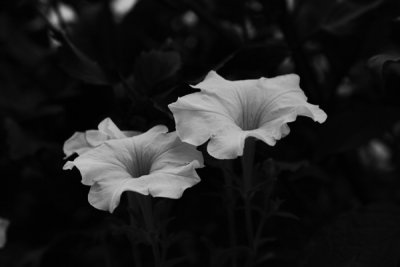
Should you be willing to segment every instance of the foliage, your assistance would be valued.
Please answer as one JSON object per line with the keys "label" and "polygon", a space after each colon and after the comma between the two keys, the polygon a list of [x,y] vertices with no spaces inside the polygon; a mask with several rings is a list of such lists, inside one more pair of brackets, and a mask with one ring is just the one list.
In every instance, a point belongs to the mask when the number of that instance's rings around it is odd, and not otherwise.
{"label": "foliage", "polygon": [[[198,83],[211,68],[231,80],[276,76],[295,72],[301,77],[301,86],[311,103],[319,105],[329,115],[326,124],[318,125],[301,118],[290,124],[291,134],[272,147],[256,142],[257,186],[252,193],[254,219],[262,223],[253,266],[336,266],[395,267],[400,264],[399,219],[400,189],[399,171],[400,157],[400,38],[400,2],[395,0],[308,0],[268,0],[140,0],[122,17],[116,18],[108,0],[63,0],[75,13],[76,19],[70,20],[57,10],[62,0],[3,0],[0,7],[0,151],[1,180],[0,217],[9,219],[6,245],[0,251],[0,266],[20,267],[73,266],[138,266],[137,261],[152,264],[152,254],[145,241],[152,237],[148,232],[126,227],[130,216],[139,210],[127,210],[128,197],[124,194],[120,205],[113,214],[93,209],[87,202],[87,188],[81,185],[79,171],[63,172],[62,145],[75,131],[93,130],[102,119],[110,116],[122,130],[145,131],[156,124],[163,124],[174,130],[174,121],[166,105],[195,90],[188,86]],[[206,158],[207,167],[198,171],[202,181],[185,193],[181,200],[156,201],[156,217],[169,231],[163,234],[168,251],[165,266],[230,266],[233,256],[241,263],[252,251],[246,246],[230,247],[225,208],[232,200],[225,197],[224,176],[238,170],[235,160],[222,169],[216,159]],[[237,233],[239,241],[246,240],[245,230]],[[236,198],[233,203],[240,209],[245,205]],[[245,225],[237,217],[239,229]],[[164,215],[168,209],[173,218]],[[51,19],[52,12],[58,20]]]}

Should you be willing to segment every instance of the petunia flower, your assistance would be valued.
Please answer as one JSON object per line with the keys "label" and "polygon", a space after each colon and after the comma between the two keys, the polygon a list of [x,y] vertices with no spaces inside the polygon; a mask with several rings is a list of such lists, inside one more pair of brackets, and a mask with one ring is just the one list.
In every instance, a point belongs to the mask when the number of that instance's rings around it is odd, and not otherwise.
{"label": "petunia flower", "polygon": [[287,123],[295,121],[298,115],[309,117],[320,123],[324,122],[328,116],[317,105],[313,105],[307,102],[307,98],[299,86],[299,76],[294,74],[284,75],[271,78],[264,78],[249,80],[227,81],[214,71],[210,71],[204,80],[197,85],[191,86],[201,91],[181,97],[175,102],[169,105],[175,120],[177,132],[182,141],[198,146],[210,140],[206,149],[210,155],[218,159],[232,159],[242,155],[246,137],[252,137],[261,140],[271,146],[275,145],[276,141],[289,134],[290,130]]}
{"label": "petunia flower", "polygon": [[96,208],[112,212],[119,204],[121,194],[125,191],[133,191],[145,195],[150,195],[154,197],[162,197],[176,199],[181,197],[184,190],[198,183],[200,179],[195,169],[203,166],[203,156],[195,147],[180,140],[175,132],[167,133],[168,129],[164,126],[157,126],[142,134],[125,138],[108,140],[98,147],[91,149],[77,157],[74,161],[67,162],[63,169],[70,169],[74,166],[78,168],[82,176],[82,183],[91,187],[88,197],[89,203]]}
{"label": "petunia flower", "polygon": [[85,132],[76,132],[64,143],[63,150],[67,158],[68,157],[75,153],[79,155],[89,150],[102,144],[106,141],[112,139],[117,139],[129,137],[139,134],[139,132],[129,131],[121,131],[114,123],[109,117],[100,122],[98,126],[98,130],[89,130]]}

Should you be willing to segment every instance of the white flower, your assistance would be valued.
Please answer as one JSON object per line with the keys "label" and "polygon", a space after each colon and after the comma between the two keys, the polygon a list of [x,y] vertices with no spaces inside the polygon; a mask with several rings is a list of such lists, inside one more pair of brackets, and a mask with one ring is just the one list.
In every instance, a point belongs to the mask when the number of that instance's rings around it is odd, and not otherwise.
{"label": "white flower", "polygon": [[200,92],[190,94],[180,98],[169,106],[174,116],[177,132],[182,141],[198,146],[210,139],[207,148],[209,155],[219,159],[232,159],[242,155],[246,137],[254,137],[263,141],[271,146],[275,145],[276,141],[287,135],[290,131],[287,123],[295,121],[298,115],[307,116],[320,123],[324,122],[328,116],[319,107],[308,103],[305,95],[299,86],[299,76],[292,74],[279,76],[272,78],[262,78],[255,80],[247,80],[229,81],[224,79],[214,71],[210,71],[203,81],[191,87],[200,89]]}
{"label": "white flower", "polygon": [[78,168],[82,176],[82,183],[91,187],[88,198],[90,204],[99,209],[112,211],[118,206],[121,194],[125,191],[133,191],[145,195],[152,195],[153,197],[180,198],[184,190],[196,184],[200,181],[195,169],[203,166],[203,156],[195,147],[180,140],[175,132],[167,133],[168,129],[162,125],[154,127],[145,133],[136,136],[106,141],[101,145],[82,154],[72,162],[67,162],[63,169],[70,169],[73,165]]}
{"label": "white flower", "polygon": [[129,137],[139,134],[139,132],[129,131],[120,131],[110,118],[107,118],[100,122],[98,126],[98,130],[89,130],[85,132],[76,132],[64,143],[63,150],[67,158],[74,153],[76,153],[79,155],[89,150],[102,144],[106,141],[112,139],[117,139]]}

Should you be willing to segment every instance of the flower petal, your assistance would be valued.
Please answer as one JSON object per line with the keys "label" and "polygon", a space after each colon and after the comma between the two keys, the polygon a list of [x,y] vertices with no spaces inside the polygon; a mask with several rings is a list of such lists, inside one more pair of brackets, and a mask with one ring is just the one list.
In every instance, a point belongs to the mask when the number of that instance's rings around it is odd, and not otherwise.
{"label": "flower petal", "polygon": [[94,144],[100,144],[107,140],[108,139],[106,135],[98,131],[93,130],[89,130],[89,131],[82,133],[84,132],[76,132],[66,141],[65,142],[63,148],[64,154],[68,157],[75,153],[79,155],[91,149],[96,145]]}
{"label": "flower petal", "polygon": [[215,158],[220,159],[232,159],[242,155],[243,153],[244,144],[246,136],[244,132],[240,128],[233,124],[232,124],[220,129],[210,140],[207,146],[207,152]]}
{"label": "flower petal", "polygon": [[93,148],[98,146],[102,144],[106,141],[112,139],[117,139],[134,136],[140,134],[140,132],[134,131],[121,131],[114,123],[110,118],[106,118],[98,124],[98,130],[89,130],[85,132],[77,132],[72,135],[64,144],[63,148],[66,158],[70,156],[75,153],[79,155],[84,153]]}
{"label": "flower petal", "polygon": [[182,141],[198,146],[207,141],[213,134],[213,130],[221,128],[221,123],[225,124],[227,123],[234,124],[234,119],[230,117],[230,112],[226,109],[224,104],[218,99],[211,95],[200,93],[194,93],[180,98],[174,103],[168,105],[174,116],[177,132]]}
{"label": "flower petal", "polygon": [[231,86],[232,81],[227,80],[222,77],[212,70],[206,76],[203,81],[199,83],[196,85],[191,85],[191,87],[200,89],[206,91],[210,91],[210,92],[218,90],[218,88],[230,88]]}
{"label": "flower petal", "polygon": [[92,185],[88,196],[88,200],[90,204],[98,209],[113,212],[120,202],[120,198],[123,192],[127,191],[131,191],[146,195],[151,195],[154,197],[162,197],[174,199],[180,198],[186,189],[193,186],[201,181],[195,170],[198,165],[194,162],[191,163],[180,167],[167,170],[163,172],[157,172],[137,178],[109,179],[104,179],[97,181]]}
{"label": "flower petal", "polygon": [[109,137],[109,139],[118,139],[127,137],[122,132],[114,123],[110,118],[107,118],[105,119],[99,123],[98,127],[99,131],[103,133]]}
{"label": "flower petal", "polygon": [[90,189],[88,195],[88,202],[94,207],[100,210],[108,211],[112,213],[119,204],[120,202],[120,198],[123,192],[123,185],[132,179],[128,177],[124,179],[105,180],[101,180],[93,184]]}
{"label": "flower petal", "polygon": [[131,177],[132,170],[136,168],[136,161],[132,161],[136,156],[136,152],[134,149],[130,150],[132,140],[128,138],[123,139],[119,139],[107,141],[102,145],[90,150],[78,157],[74,161],[70,161],[63,167],[69,169],[73,166],[78,168],[82,176],[82,183],[86,185],[92,185],[97,181],[106,179],[110,177],[117,177],[118,179]]}
{"label": "flower petal", "polygon": [[148,188],[150,194],[154,197],[163,197],[175,199],[180,198],[186,189],[193,186],[201,181],[195,170],[197,168],[201,167],[197,161],[193,161],[188,164],[181,166],[173,168],[166,168],[162,170],[153,172],[150,175],[141,177],[133,180],[137,180],[141,179],[147,183],[146,187]]}
{"label": "flower petal", "polygon": [[308,103],[307,99],[299,85],[300,77],[295,74],[284,75],[269,79],[263,78],[252,80],[227,81],[212,70],[201,83],[191,86],[202,91],[179,98],[176,102],[169,105],[176,123],[176,129],[180,138],[185,142],[198,146],[210,139],[207,150],[213,157],[221,159],[230,159],[242,155],[245,138],[252,136],[274,146],[275,142],[290,133],[287,123],[294,121],[298,115],[307,116],[321,123],[325,121],[327,116],[319,107]]}
{"label": "flower petal", "polygon": [[203,167],[203,157],[201,152],[197,150],[194,146],[187,143],[182,142],[175,131],[170,133],[156,136],[153,142],[144,148],[147,153],[153,154],[152,165],[150,171],[151,173],[157,171],[161,170],[165,168],[172,168],[172,166],[180,166],[188,164],[193,163],[196,168]]}
{"label": "flower petal", "polygon": [[200,181],[195,169],[203,166],[203,159],[201,153],[193,146],[182,142],[177,136],[176,132],[166,133],[167,127],[159,125],[140,135],[127,138],[110,140],[99,146],[79,156],[72,162],[67,163],[63,168],[77,167],[82,175],[82,183],[92,186],[88,197],[90,203],[96,208],[112,212],[119,203],[121,194],[125,191],[134,191],[146,195],[150,194],[157,197],[179,198],[184,190]]}
{"label": "flower petal", "polygon": [[220,76],[214,71],[210,71],[203,81],[196,85],[194,85],[191,87],[200,89],[202,94],[207,94],[218,100],[224,107],[228,114],[233,120],[237,122],[241,119],[242,111],[243,109],[247,109],[247,106],[251,106],[254,105],[253,100],[260,100],[258,96],[253,99],[248,96],[255,95],[248,92],[257,87],[258,80],[247,80],[231,81],[227,80]]}

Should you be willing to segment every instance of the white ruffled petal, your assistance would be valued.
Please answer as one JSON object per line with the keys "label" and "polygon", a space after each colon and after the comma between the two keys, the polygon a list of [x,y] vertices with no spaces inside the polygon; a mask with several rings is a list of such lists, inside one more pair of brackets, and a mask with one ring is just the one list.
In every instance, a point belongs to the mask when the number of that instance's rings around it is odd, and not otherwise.
{"label": "white ruffled petal", "polygon": [[[98,130],[89,130],[85,132],[77,132],[72,135],[64,144],[63,148],[66,158],[70,156],[75,153],[80,155],[102,144],[106,141],[112,139],[118,139],[135,136],[141,134],[141,132],[133,131],[121,131],[114,123],[109,117],[100,122],[98,126]],[[165,128],[165,126],[156,126],[154,131],[163,131]]]}
{"label": "white ruffled petal", "polygon": [[82,183],[86,185],[92,185],[97,181],[107,179],[110,177],[121,177],[125,178],[130,177],[136,172],[139,167],[136,161],[134,160],[137,155],[135,149],[132,149],[132,140],[128,138],[122,139],[111,140],[96,148],[92,149],[78,157],[73,161],[67,164],[65,168],[69,167],[73,164],[80,171],[82,178]]}
{"label": "white ruffled petal", "polygon": [[107,118],[105,119],[99,123],[98,127],[99,131],[103,133],[109,137],[109,139],[118,139],[127,137],[115,124],[110,118]]}
{"label": "white ruffled petal", "polygon": [[96,147],[102,144],[106,141],[110,139],[110,137],[106,134],[102,132],[95,130],[89,130],[84,133],[87,144],[88,142],[89,147],[88,149]]}
{"label": "white ruffled petal", "polygon": [[110,118],[107,118],[100,122],[98,126],[99,131],[103,133],[108,136],[108,139],[118,139],[122,138],[135,136],[141,134],[141,132],[135,131],[121,131]]}
{"label": "white ruffled petal", "polygon": [[133,178],[128,177],[124,179],[101,180],[93,184],[90,189],[88,195],[88,202],[94,207],[100,210],[108,211],[112,213],[119,204],[120,202],[120,198],[123,192],[122,190],[125,183]]}
{"label": "white ruffled petal", "polygon": [[171,133],[160,135],[155,138],[153,143],[145,147],[145,150],[153,155],[153,163],[150,172],[153,172],[161,170],[165,168],[170,168],[173,166],[180,166],[185,165],[191,163],[195,164],[195,167],[198,168],[203,167],[203,157],[200,151],[197,150],[194,146],[187,143],[182,142],[180,138],[178,137],[176,132],[171,132]]}
{"label": "white ruffled petal", "polygon": [[281,110],[279,116],[276,116],[273,120],[269,120],[270,118],[264,123],[261,124],[257,129],[245,132],[247,137],[251,136],[261,140],[271,146],[275,146],[276,141],[286,136],[290,133],[290,129],[287,123],[292,122],[296,120],[297,116],[301,115],[310,117],[315,121],[322,123],[326,118],[326,114],[321,110],[316,106],[308,104],[307,106],[294,107],[289,109]]}
{"label": "white ruffled petal", "polygon": [[108,179],[104,179],[97,181],[92,185],[88,196],[88,200],[91,205],[98,209],[113,212],[114,210],[119,204],[122,193],[126,191],[131,191],[146,195],[150,195],[154,197],[162,197],[174,199],[180,198],[185,190],[197,184],[200,180],[195,170],[199,166],[194,162],[183,166],[156,172],[137,178]]}
{"label": "white ruffled petal", "polygon": [[99,130],[89,130],[85,132],[75,132],[64,144],[63,148],[64,154],[68,157],[75,153],[79,155],[84,153],[91,149],[104,143],[106,140],[118,138],[122,138],[126,137],[117,127],[110,118],[105,118],[98,126]]}
{"label": "white ruffled petal", "polygon": [[210,140],[207,146],[207,152],[215,158],[220,159],[232,159],[242,155],[244,146],[245,139],[246,137],[244,133],[240,128],[233,124],[231,125],[227,125],[214,135]]}
{"label": "white ruffled petal", "polygon": [[201,93],[194,93],[180,98],[174,103],[173,103],[168,106],[174,115],[177,132],[182,141],[183,141],[196,146],[200,145],[208,140],[212,136],[214,132],[222,126],[221,123],[227,124],[226,122],[234,123],[234,118],[232,118],[230,113],[219,99],[212,95]]}
{"label": "white ruffled petal", "polygon": [[74,166],[78,168],[82,176],[82,183],[91,186],[88,198],[91,205],[99,209],[112,211],[118,206],[121,194],[125,191],[132,191],[146,195],[150,194],[155,197],[179,198],[185,189],[192,186],[200,181],[195,169],[203,166],[203,159],[201,154],[194,146],[181,142],[176,133],[165,133],[168,129],[164,126],[159,125],[142,134],[128,138],[110,140],[99,146],[84,153],[71,162],[67,162],[63,169],[68,169]]}
{"label": "white ruffled petal", "polygon": [[244,141],[247,137],[252,136],[270,145],[275,145],[276,141],[289,134],[290,130],[287,123],[294,121],[298,115],[307,116],[320,123],[324,122],[328,116],[319,107],[308,103],[307,99],[299,85],[300,77],[295,74],[284,75],[269,79],[263,78],[252,80],[229,81],[224,79],[212,70],[201,83],[191,86],[202,91],[179,98],[176,102],[169,105],[176,123],[176,129],[180,138],[185,142],[198,146],[210,140],[207,150],[213,157],[221,159],[231,159],[243,154]]}
{"label": "white ruffled petal", "polygon": [[104,134],[98,131],[92,130],[91,130],[84,132],[76,132],[66,141],[65,142],[63,148],[64,154],[68,157],[75,153],[79,155],[84,153],[96,146],[100,144],[104,143],[104,141],[108,140],[108,137]]}
{"label": "white ruffled petal", "polygon": [[207,91],[216,91],[216,89],[221,88],[230,88],[231,86],[232,81],[227,80],[222,77],[212,70],[206,76],[203,81],[195,85],[191,85],[191,87]]}
{"label": "white ruffled petal", "polygon": [[176,199],[180,198],[186,189],[193,186],[201,181],[195,170],[197,168],[203,167],[196,160],[185,165],[173,168],[166,168],[159,171],[153,172],[147,177],[140,177],[148,183],[148,189],[150,194],[155,197],[162,197]]}
{"label": "white ruffled petal", "polygon": [[75,132],[70,138],[65,141],[63,147],[63,151],[66,157],[70,157],[73,153],[77,153],[80,154],[84,152],[89,148],[89,144],[87,142],[85,137],[85,133],[79,132]]}

